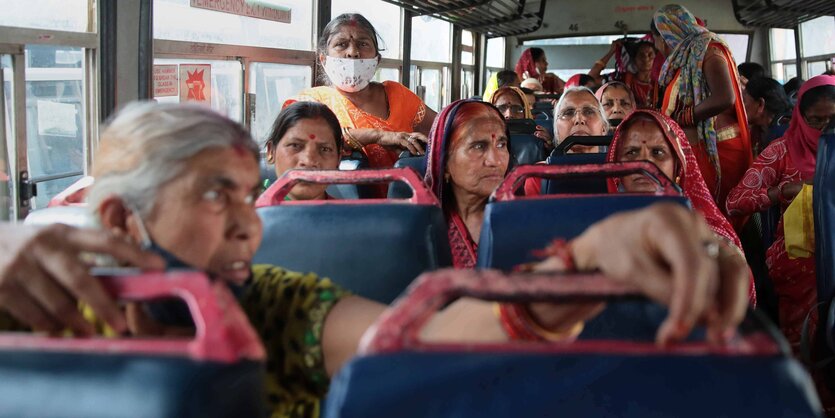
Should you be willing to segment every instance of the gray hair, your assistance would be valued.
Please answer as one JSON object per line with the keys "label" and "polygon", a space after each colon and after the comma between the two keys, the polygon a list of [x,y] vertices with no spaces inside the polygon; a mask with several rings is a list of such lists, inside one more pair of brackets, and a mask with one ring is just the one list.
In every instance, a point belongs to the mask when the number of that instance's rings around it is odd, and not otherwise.
{"label": "gray hair", "polygon": [[206,106],[194,104],[160,104],[153,102],[137,102],[129,105],[117,113],[102,132],[93,170],[95,181],[88,194],[88,205],[95,214],[102,202],[109,197],[118,196],[134,210],[139,211],[140,216],[147,217],[153,209],[159,189],[182,173],[189,159],[208,149],[235,147],[250,153],[257,162],[259,158],[259,148],[243,126],[215,112]]}
{"label": "gray hair", "polygon": [[597,103],[599,114],[603,122],[604,134],[609,132],[611,127],[605,115],[605,110],[600,102],[592,91],[588,88],[584,86],[572,86],[572,87],[565,89],[554,109],[554,141],[555,145],[559,145],[559,139],[558,122],[560,113],[567,97],[572,94],[583,93],[589,94],[595,101]]}

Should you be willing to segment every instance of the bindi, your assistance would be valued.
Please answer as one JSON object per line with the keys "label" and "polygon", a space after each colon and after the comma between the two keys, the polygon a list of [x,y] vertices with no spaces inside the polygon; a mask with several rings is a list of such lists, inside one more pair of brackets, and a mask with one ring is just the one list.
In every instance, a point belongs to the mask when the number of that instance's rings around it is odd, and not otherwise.
{"label": "bindi", "polygon": [[497,136],[496,136],[495,132],[494,134],[491,134],[491,138],[495,140]]}
{"label": "bindi", "polygon": [[316,139],[316,136],[314,134],[310,134],[309,137],[309,139],[314,140]]}

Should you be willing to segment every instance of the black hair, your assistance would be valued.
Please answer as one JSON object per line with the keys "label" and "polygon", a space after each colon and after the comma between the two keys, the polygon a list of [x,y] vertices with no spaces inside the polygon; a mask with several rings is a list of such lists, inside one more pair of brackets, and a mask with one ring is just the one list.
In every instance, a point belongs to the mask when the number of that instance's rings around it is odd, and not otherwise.
{"label": "black hair", "polygon": [[750,80],[745,87],[745,92],[753,98],[757,100],[763,99],[765,104],[765,109],[774,116],[786,114],[791,110],[792,105],[784,91],[783,86],[777,81],[768,77],[758,77]]}
{"label": "black hair", "polygon": [[[385,50],[385,46],[380,47],[380,43],[384,43],[382,38],[371,23],[363,15],[356,13],[343,13],[330,21],[324,28],[317,44],[317,53],[327,56],[328,42],[333,35],[338,32],[341,26],[348,23],[355,23],[368,32],[373,41],[375,49],[378,55]],[[324,84],[328,84],[329,80],[323,68],[322,68],[320,80]],[[320,68],[323,64],[319,63]]]}
{"label": "black hair", "polygon": [[783,87],[785,92],[787,96],[791,97],[795,95],[804,81],[798,77],[794,77],[786,82]]}
{"label": "black hair", "polygon": [[523,87],[520,87],[520,89],[523,93],[527,95],[530,94],[535,94],[535,92],[531,89]]}
{"label": "black hair", "polygon": [[595,84],[595,79],[587,74],[581,74],[578,83],[579,86],[585,86],[589,83]]}
{"label": "black hair", "polygon": [[541,57],[545,55],[544,49],[536,47],[532,47],[528,49],[531,51],[531,58],[532,58],[534,62],[538,61]]}
{"label": "black hair", "polygon": [[798,105],[800,109],[801,114],[805,116],[806,112],[809,108],[823,100],[835,102],[835,85],[822,85],[808,90],[803,95]]}
{"label": "black hair", "polygon": [[750,80],[758,78],[765,77],[765,68],[758,63],[754,62],[744,62],[738,65],[738,70],[739,74]]}
{"label": "black hair", "polygon": [[517,84],[518,78],[519,78],[515,71],[509,70],[501,70],[497,75],[497,80],[499,88],[512,85]]}
{"label": "black hair", "polygon": [[660,35],[660,31],[658,29],[655,22],[654,17],[651,21],[650,28],[653,35]]}
{"label": "black hair", "polygon": [[282,110],[277,117],[267,138],[266,143],[274,148],[277,146],[286,133],[300,121],[306,119],[312,119],[321,118],[325,120],[327,124],[331,129],[335,140],[337,153],[341,153],[343,140],[341,127],[338,118],[326,105],[316,102],[299,101],[289,105]]}

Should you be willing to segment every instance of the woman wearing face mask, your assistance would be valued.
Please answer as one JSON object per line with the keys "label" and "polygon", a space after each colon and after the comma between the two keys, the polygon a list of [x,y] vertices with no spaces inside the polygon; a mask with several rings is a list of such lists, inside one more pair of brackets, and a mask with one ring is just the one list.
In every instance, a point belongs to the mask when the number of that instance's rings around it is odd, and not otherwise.
{"label": "woman wearing face mask", "polygon": [[296,97],[285,102],[284,106],[297,101],[313,101],[325,104],[336,114],[343,129],[345,148],[361,151],[366,155],[372,168],[392,167],[400,151],[406,150],[416,155],[422,155],[429,131],[436,114],[404,85],[391,81],[380,83],[372,81],[381,58],[377,31],[366,18],[359,14],[342,14],[331,21],[324,29],[318,44],[319,61],[331,85],[302,90]]}

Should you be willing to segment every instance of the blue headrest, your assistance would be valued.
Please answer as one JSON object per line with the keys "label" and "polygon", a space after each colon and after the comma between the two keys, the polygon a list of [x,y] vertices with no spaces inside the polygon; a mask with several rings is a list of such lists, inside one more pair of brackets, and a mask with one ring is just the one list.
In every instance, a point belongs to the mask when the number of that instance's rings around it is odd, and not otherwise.
{"label": "blue headrest", "polygon": [[[426,165],[426,156],[402,156],[394,164],[394,168],[411,168],[417,172],[420,178],[425,177]],[[402,182],[393,182],[389,184],[388,194],[388,198],[393,199],[401,199],[408,198],[412,196],[411,188],[406,184]]]}
{"label": "blue headrest", "polygon": [[607,194],[608,195],[580,196],[569,198],[528,198],[490,203],[486,206],[479,244],[478,266],[509,270],[521,264],[539,260],[532,255],[532,251],[544,248],[553,240],[557,238],[571,239],[577,236],[594,223],[618,212],[645,207],[660,201],[672,201],[688,207],[690,202],[684,197],[666,196]]}
{"label": "blue headrest", "polygon": [[511,145],[510,147],[517,165],[534,164],[543,161],[545,158],[545,150],[543,141],[531,134],[512,134],[510,140]]}
{"label": "blue headrest", "polygon": [[814,181],[813,197],[815,232],[815,248],[818,299],[822,304],[821,318],[827,318],[827,311],[835,295],[835,234],[835,182],[835,130],[830,129],[820,138],[817,153],[816,169]]}
{"label": "blue headrest", "polygon": [[[327,193],[333,197],[339,199],[348,200],[365,198],[369,198],[373,196],[373,191],[366,187],[354,184],[333,184],[328,186]],[[363,169],[368,168],[368,162],[366,157],[361,153],[356,152],[348,157],[343,157],[340,161],[339,170],[348,171]]]}
{"label": "blue headrest", "polygon": [[340,285],[361,296],[384,303],[389,303],[396,297],[422,272],[452,265],[445,221],[440,206],[399,203],[355,204],[324,203],[313,205],[281,205],[259,208],[258,213],[264,224],[263,241],[254,258],[254,263],[267,263],[302,272],[313,272],[321,276],[330,278]]}
{"label": "blue headrest", "polygon": [[[580,177],[582,178],[564,179],[542,179],[542,194],[604,194],[608,192],[606,178],[598,177]],[[552,165],[574,165],[603,164],[606,160],[606,154],[602,153],[586,154],[571,154],[557,155],[553,153],[547,158],[547,164]]]}

